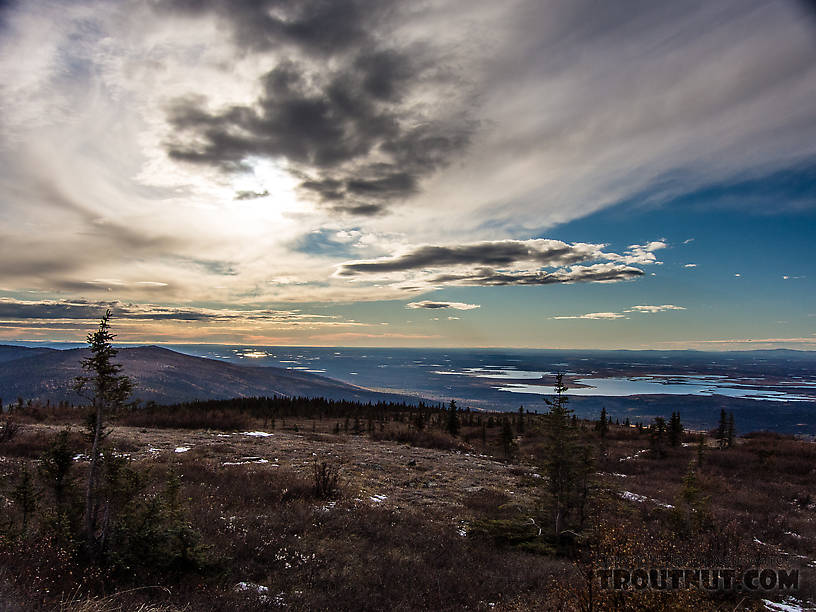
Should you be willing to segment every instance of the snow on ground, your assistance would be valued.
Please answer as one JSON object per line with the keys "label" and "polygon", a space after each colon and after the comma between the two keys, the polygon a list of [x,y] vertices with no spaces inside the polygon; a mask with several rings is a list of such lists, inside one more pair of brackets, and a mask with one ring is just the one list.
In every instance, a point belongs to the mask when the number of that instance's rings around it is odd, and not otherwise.
{"label": "snow on ground", "polygon": [[642,449],[633,454],[633,455],[622,458],[619,460],[620,462],[632,460],[637,458],[643,454],[649,451],[649,449]]}
{"label": "snow on ground", "polygon": [[269,460],[264,458],[256,457],[242,457],[239,461],[229,462],[224,462],[220,465],[227,466],[241,465],[252,464],[268,464]]}
{"label": "snow on ground", "polygon": [[189,447],[179,446],[181,447],[176,447],[174,451],[176,453],[182,453],[187,452],[192,449]]}
{"label": "snow on ground", "polygon": [[256,437],[270,437],[274,435],[275,434],[261,431],[253,431],[251,432],[242,432],[242,435]]}
{"label": "snow on ground", "polygon": [[377,503],[381,503],[387,499],[387,495],[378,494],[376,495],[370,496],[370,500],[373,502]]}
{"label": "snow on ground", "polygon": [[773,612],[799,612],[812,611],[816,610],[816,606],[811,602],[805,602],[792,597],[788,597],[782,602],[773,602],[769,600],[762,600],[767,610]]}
{"label": "snow on ground", "polygon": [[622,498],[630,501],[634,501],[640,503],[647,501],[650,498],[640,495],[628,491],[624,491],[620,493]]}
{"label": "snow on ground", "polygon": [[647,502],[647,501],[655,504],[664,508],[671,509],[675,507],[670,504],[665,503],[658,500],[641,495],[631,492],[627,491],[623,491],[618,494],[624,499],[640,503]]}

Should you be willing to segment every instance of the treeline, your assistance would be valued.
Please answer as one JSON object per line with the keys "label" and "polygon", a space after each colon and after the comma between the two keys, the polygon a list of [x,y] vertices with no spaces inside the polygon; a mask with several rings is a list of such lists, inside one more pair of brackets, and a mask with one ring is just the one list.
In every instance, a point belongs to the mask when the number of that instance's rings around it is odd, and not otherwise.
{"label": "treeline", "polygon": [[230,430],[253,426],[275,427],[296,420],[333,420],[335,433],[373,431],[386,423],[402,423],[414,430],[437,429],[456,435],[460,426],[487,428],[500,427],[505,420],[511,421],[515,429],[524,431],[525,422],[529,423],[535,416],[521,409],[516,413],[490,413],[472,410],[468,407],[460,410],[453,401],[449,405],[421,402],[414,404],[403,402],[364,402],[301,396],[297,397],[272,396],[268,397],[249,397],[218,400],[204,400],[165,405],[150,403],[144,407],[129,408],[119,415],[117,422],[122,425],[150,427],[201,428]]}

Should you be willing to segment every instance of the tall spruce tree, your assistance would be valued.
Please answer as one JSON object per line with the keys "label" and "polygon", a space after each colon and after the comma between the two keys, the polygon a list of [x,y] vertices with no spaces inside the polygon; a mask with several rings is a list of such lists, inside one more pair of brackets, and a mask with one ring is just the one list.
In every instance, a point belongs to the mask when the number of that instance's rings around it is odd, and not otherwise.
{"label": "tall spruce tree", "polygon": [[683,433],[684,430],[681,421],[679,412],[673,412],[670,418],[668,429],[669,442],[672,447],[677,447],[681,445]]}
{"label": "tall spruce tree", "polygon": [[122,365],[113,362],[118,352],[111,344],[115,336],[110,330],[111,311],[107,309],[97,330],[88,334],[87,339],[90,351],[90,356],[82,360],[81,365],[86,374],[76,378],[74,389],[81,394],[89,394],[92,401],[93,411],[90,422],[92,443],[86,488],[84,530],[85,544],[90,559],[95,562],[99,560],[101,544],[97,531],[99,525],[100,491],[99,475],[101,460],[101,448],[106,420],[113,412],[122,407],[129,397],[132,390],[131,380],[121,373]]}
{"label": "tall spruce tree", "polygon": [[719,448],[724,450],[728,444],[728,429],[727,418],[725,410],[721,409],[720,417],[715,437]]}
{"label": "tall spruce tree", "polygon": [[609,423],[605,406],[603,406],[600,415],[599,420],[596,426],[596,429],[599,433],[601,438],[605,438],[608,432],[609,427]]}
{"label": "tall spruce tree", "polygon": [[546,416],[545,445],[545,463],[544,467],[547,477],[546,484],[551,518],[555,535],[559,536],[565,527],[569,513],[573,505],[576,485],[578,449],[576,428],[571,419],[572,411],[567,407],[568,397],[564,394],[568,389],[563,380],[563,375],[559,373],[556,378],[554,399],[544,399],[551,409]]}
{"label": "tall spruce tree", "polygon": [[451,400],[448,407],[447,415],[446,430],[454,437],[458,435],[460,428],[460,424],[457,406],[455,400]]}
{"label": "tall spruce tree", "polygon": [[503,417],[502,424],[501,439],[505,457],[510,457],[513,451],[514,435],[509,418]]}

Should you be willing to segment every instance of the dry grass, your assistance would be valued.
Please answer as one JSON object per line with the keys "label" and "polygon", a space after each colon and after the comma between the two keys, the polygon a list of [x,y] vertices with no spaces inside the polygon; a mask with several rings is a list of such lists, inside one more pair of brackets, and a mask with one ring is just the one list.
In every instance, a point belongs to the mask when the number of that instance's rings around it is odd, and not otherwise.
{"label": "dry grass", "polygon": [[[804,595],[813,597],[814,574],[796,554],[816,560],[816,504],[811,483],[816,482],[815,445],[777,436],[752,436],[726,452],[707,447],[697,475],[701,492],[707,497],[716,528],[681,538],[672,529],[672,511],[652,501],[637,502],[620,498],[622,490],[674,505],[689,465],[697,460],[697,446],[666,449],[663,459],[648,452],[648,434],[614,426],[604,442],[587,422],[581,435],[596,451],[599,475],[594,483],[591,523],[569,558],[537,554],[497,538],[465,536],[472,525],[527,521],[543,496],[535,462],[542,442],[533,417],[518,437],[511,463],[503,457],[498,428],[465,423],[457,439],[435,426],[418,431],[404,419],[390,418],[364,434],[335,434],[337,419],[279,418],[272,437],[189,429],[173,420],[177,429],[117,426],[109,439],[156,490],[169,470],[180,477],[187,521],[199,531],[210,562],[202,572],[166,577],[148,585],[131,583],[120,575],[100,593],[100,578],[47,539],[22,539],[9,530],[0,543],[2,600],[26,602],[21,609],[94,610],[247,610],[286,607],[297,610],[528,609],[585,609],[587,590],[582,571],[607,564],[695,565],[723,561],[736,565],[785,562],[803,567]],[[737,606],[736,599],[685,593],[600,595],[601,609],[714,609]],[[46,448],[55,428],[27,423],[13,440],[0,444],[0,468],[8,484]],[[329,497],[316,487],[315,464],[337,467],[338,491]],[[8,500],[9,484],[5,488],[8,519],[18,521],[18,509]],[[262,429],[263,419],[252,417],[240,429]],[[86,439],[76,430],[71,440],[81,446]],[[82,463],[73,475],[82,480]]]}

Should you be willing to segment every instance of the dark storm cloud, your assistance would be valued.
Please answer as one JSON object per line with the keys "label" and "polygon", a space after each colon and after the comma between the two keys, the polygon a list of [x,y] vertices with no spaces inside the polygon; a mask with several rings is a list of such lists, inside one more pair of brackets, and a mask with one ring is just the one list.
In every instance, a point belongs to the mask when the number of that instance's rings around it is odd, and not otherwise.
{"label": "dark storm cloud", "polygon": [[406,308],[413,309],[432,309],[430,310],[444,309],[471,310],[479,308],[481,305],[456,302],[444,302],[425,300],[418,302],[413,302],[406,304]]}
{"label": "dark storm cloud", "polygon": [[521,261],[533,262],[542,266],[560,266],[572,264],[596,258],[602,246],[598,245],[579,243],[573,245],[553,240],[534,240],[523,241],[503,240],[452,246],[422,246],[399,256],[370,261],[349,262],[342,265],[337,271],[337,276],[352,276],[362,273],[385,273],[453,266],[485,265],[490,266],[509,266]]}
{"label": "dark storm cloud", "polygon": [[[644,274],[643,270],[630,264],[646,265],[658,263],[651,251],[666,247],[664,242],[655,241],[642,245],[631,245],[623,255],[603,251],[603,244],[577,243],[571,244],[549,239],[491,241],[451,246],[423,245],[396,256],[376,260],[347,262],[338,267],[336,276],[358,279],[392,274],[392,285],[406,291],[414,291],[444,285],[479,286],[544,285],[583,282],[615,282],[634,279]],[[438,307],[432,302],[427,302],[426,308]]]}
{"label": "dark storm cloud", "polygon": [[159,10],[194,16],[211,13],[223,18],[231,26],[233,39],[242,48],[252,50],[269,50],[292,44],[316,54],[331,55],[359,46],[362,41],[369,41],[374,28],[393,12],[393,3],[383,0],[167,0],[161,0],[155,4]]}
{"label": "dark storm cloud", "polygon": [[598,264],[590,266],[573,266],[568,269],[559,270],[554,272],[535,271],[529,272],[503,272],[488,268],[480,268],[472,273],[462,274],[442,274],[430,278],[428,282],[432,284],[449,284],[482,286],[545,285],[584,282],[615,282],[634,279],[644,274],[643,270],[631,266],[608,264]]}
{"label": "dark storm cloud", "polygon": [[213,13],[230,22],[236,43],[244,51],[282,47],[296,51],[263,76],[261,97],[254,103],[213,110],[207,109],[207,100],[194,94],[174,100],[167,108],[167,117],[175,132],[167,144],[168,155],[175,160],[215,166],[229,172],[248,169],[248,158],[259,156],[287,160],[290,171],[301,178],[300,192],[336,211],[368,216],[383,213],[387,204],[417,193],[419,180],[445,166],[468,145],[476,124],[459,112],[447,118],[443,109],[418,103],[411,96],[440,76],[440,60],[429,47],[389,48],[389,36],[373,36],[371,32],[388,33],[388,20],[396,14],[387,2],[213,2],[177,2],[160,5],[186,13]]}

